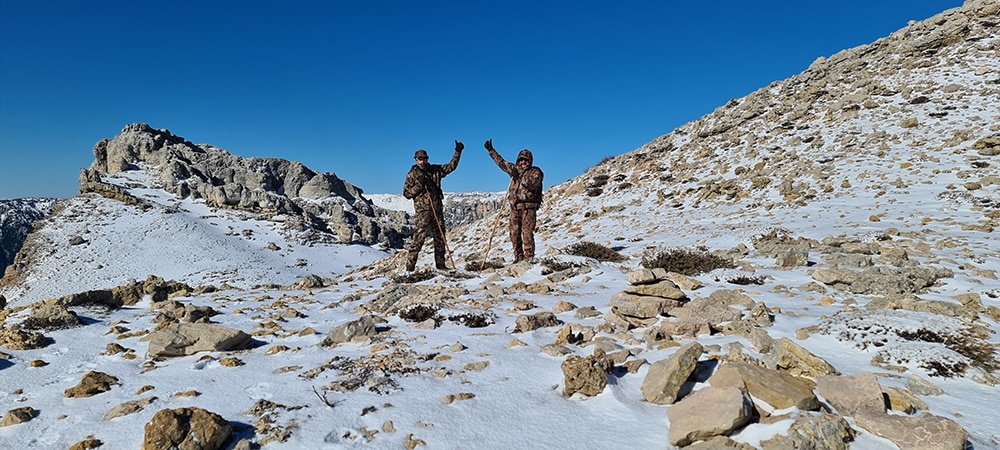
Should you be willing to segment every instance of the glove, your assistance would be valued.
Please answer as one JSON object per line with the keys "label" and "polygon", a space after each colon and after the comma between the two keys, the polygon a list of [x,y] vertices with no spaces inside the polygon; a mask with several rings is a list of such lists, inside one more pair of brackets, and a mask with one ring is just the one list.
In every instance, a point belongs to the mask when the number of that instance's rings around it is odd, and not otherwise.
{"label": "glove", "polygon": [[461,142],[456,140],[455,143],[455,151],[457,152],[461,152],[464,148],[464,144]]}
{"label": "glove", "polygon": [[484,144],[484,146],[487,150],[491,151],[495,151],[495,150],[492,144],[492,139],[488,139]]}

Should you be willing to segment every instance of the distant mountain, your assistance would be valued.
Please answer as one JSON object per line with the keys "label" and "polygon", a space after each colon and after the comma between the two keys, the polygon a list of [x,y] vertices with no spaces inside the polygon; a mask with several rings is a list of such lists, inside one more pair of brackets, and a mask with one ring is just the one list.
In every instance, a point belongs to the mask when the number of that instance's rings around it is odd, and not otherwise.
{"label": "distant mountain", "polygon": [[[446,192],[443,199],[444,215],[447,229],[456,228],[496,215],[505,198],[506,192],[489,193],[485,192],[453,193]],[[409,214],[414,213],[412,200],[407,199],[399,194],[372,194],[367,196],[374,205],[390,210],[403,211]]]}
{"label": "distant mountain", "polygon": [[53,206],[57,200],[42,198],[23,198],[25,199],[0,200],[0,268],[5,268],[13,262],[15,256],[22,246],[25,239],[30,232],[34,222],[43,218],[51,212]]}

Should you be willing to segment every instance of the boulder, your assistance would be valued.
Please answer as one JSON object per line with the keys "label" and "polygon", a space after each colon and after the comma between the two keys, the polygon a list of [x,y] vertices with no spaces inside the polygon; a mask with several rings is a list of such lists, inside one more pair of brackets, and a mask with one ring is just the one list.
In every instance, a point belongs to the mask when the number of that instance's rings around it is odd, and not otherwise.
{"label": "boulder", "polygon": [[613,367],[611,360],[594,356],[582,357],[575,355],[570,355],[561,365],[564,376],[564,397],[569,397],[578,392],[587,396],[595,396],[602,393],[608,382],[607,374]]}
{"label": "boulder", "polygon": [[191,355],[203,351],[227,351],[243,349],[250,343],[251,337],[245,332],[210,323],[173,323],[150,335],[147,353],[149,357],[170,357]]}
{"label": "boulder", "polygon": [[360,343],[370,342],[377,334],[376,325],[374,317],[369,315],[340,325],[330,330],[327,336],[319,345],[326,347],[334,347],[340,344],[351,342]]}
{"label": "boulder", "polygon": [[64,391],[64,397],[69,398],[79,398],[90,397],[110,390],[112,386],[119,384],[117,378],[101,372],[91,371],[85,375],[77,385]]}
{"label": "boulder", "polygon": [[765,402],[773,408],[778,409],[784,409],[795,407],[801,410],[815,410],[819,408],[819,401],[809,384],[784,372],[739,362],[729,362],[721,365],[707,381],[714,387],[739,387],[744,386],[749,394],[755,398]]}
{"label": "boulder", "polygon": [[697,440],[703,440],[718,436],[728,435],[747,424],[750,420],[753,409],[750,399],[741,389],[733,387],[716,388],[709,386],[692,393],[666,411],[669,422],[668,439],[671,445],[686,446]]}
{"label": "boulder", "polygon": [[640,389],[642,393],[644,400],[650,403],[662,405],[674,403],[679,397],[681,388],[694,371],[698,360],[704,350],[702,345],[697,342],[692,342],[677,349],[668,359],[655,362],[649,368]]}
{"label": "boulder", "polygon": [[966,450],[967,433],[961,425],[949,419],[927,413],[923,413],[918,416],[889,415],[882,412],[863,411],[853,417],[857,426],[877,436],[890,440],[902,450]]}
{"label": "boulder", "polygon": [[881,388],[874,374],[866,372],[852,376],[842,376],[830,375],[822,376],[817,379],[817,387],[821,396],[843,416],[852,416],[861,411],[885,413],[885,404]]}
{"label": "boulder", "polygon": [[144,427],[145,432],[141,450],[183,449],[198,450],[214,450],[221,449],[226,442],[232,437],[232,427],[229,422],[217,414],[200,408],[191,407],[189,408],[167,409],[157,412]]}

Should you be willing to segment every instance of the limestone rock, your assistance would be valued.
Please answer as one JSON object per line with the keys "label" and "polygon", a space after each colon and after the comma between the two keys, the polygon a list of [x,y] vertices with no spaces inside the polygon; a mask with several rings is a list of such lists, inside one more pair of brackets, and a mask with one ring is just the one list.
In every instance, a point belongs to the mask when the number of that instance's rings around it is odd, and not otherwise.
{"label": "limestone rock", "polygon": [[43,348],[50,344],[51,340],[43,334],[35,331],[23,330],[19,328],[2,328],[0,331],[0,345],[11,350],[27,350]]}
{"label": "limestone rock", "polygon": [[37,416],[38,411],[31,407],[20,407],[7,411],[4,415],[2,419],[0,419],[0,427],[4,427],[18,424],[30,421]]}
{"label": "limestone rock", "polygon": [[81,324],[79,317],[73,312],[68,310],[65,306],[55,303],[37,303],[32,308],[30,315],[21,325],[23,328],[30,329],[54,330],[75,327]]}
{"label": "limestone rock", "polygon": [[815,410],[819,408],[819,402],[810,385],[799,379],[780,371],[738,362],[722,364],[708,381],[713,387],[739,387],[744,386],[750,395],[765,402],[775,409],[786,409],[794,406],[802,410]]}
{"label": "limestone rock", "polygon": [[576,355],[570,355],[561,365],[564,376],[564,397],[569,397],[578,392],[587,396],[595,396],[602,393],[608,382],[607,373],[614,367],[610,360],[593,356],[583,357]]}
{"label": "limestone rock", "polygon": [[962,450],[966,448],[967,434],[963,427],[957,423],[949,419],[927,413],[923,413],[918,416],[911,416],[891,415],[883,413],[864,411],[854,416],[857,426],[870,432],[893,442],[902,450]]}
{"label": "limestone rock", "polygon": [[157,397],[153,396],[144,399],[129,401],[116,406],[110,410],[104,415],[103,420],[109,420],[142,411],[147,406],[157,400]]}
{"label": "limestone rock", "polygon": [[343,343],[354,342],[370,342],[377,334],[375,319],[371,316],[364,316],[359,319],[342,324],[330,330],[327,337],[319,344],[326,347],[332,347]]}
{"label": "limestone rock", "polygon": [[110,390],[112,386],[119,384],[117,378],[101,372],[91,371],[84,376],[78,385],[64,391],[65,398],[75,398],[90,397]]}
{"label": "limestone rock", "polygon": [[678,399],[681,388],[694,371],[698,360],[704,350],[702,345],[695,341],[678,348],[668,359],[655,362],[649,368],[640,389],[642,393],[644,400],[650,403],[663,405],[673,403]]}
{"label": "limestone rock", "polygon": [[250,343],[251,337],[245,332],[228,328],[217,324],[201,323],[173,323],[150,335],[147,353],[150,357],[169,357],[190,355],[204,351],[226,351],[242,349]]}
{"label": "limestone rock", "polygon": [[166,409],[157,412],[145,426],[145,432],[141,450],[183,449],[200,450],[214,450],[221,449],[226,442],[232,437],[232,428],[228,421],[217,414],[200,408],[192,407],[188,408]]}
{"label": "limestone rock", "polygon": [[854,440],[855,432],[843,417],[832,414],[806,414],[797,417],[786,435],[779,435],[767,440],[760,442],[761,448],[765,450],[783,450],[790,449],[813,450],[850,450],[850,442]]}
{"label": "limestone rock", "polygon": [[824,375],[839,375],[839,371],[823,359],[813,354],[803,347],[787,338],[780,338],[775,343],[775,348],[764,359],[768,368],[788,370],[792,376],[806,377],[814,379]]}
{"label": "limestone rock", "polygon": [[817,387],[821,396],[842,415],[853,416],[862,411],[885,412],[885,404],[881,388],[874,374],[867,372],[852,376],[842,376],[830,375],[822,376],[817,379]]}
{"label": "limestone rock", "polygon": [[518,333],[532,331],[540,328],[558,326],[560,323],[553,312],[545,311],[529,315],[521,315],[515,319],[515,326],[514,333]]}
{"label": "limestone rock", "polygon": [[643,296],[652,296],[666,299],[677,300],[685,300],[687,296],[675,283],[669,280],[662,280],[652,284],[646,284],[626,287],[624,291],[626,293]]}
{"label": "limestone rock", "polygon": [[667,410],[667,416],[669,420],[668,439],[671,445],[685,446],[697,440],[702,440],[721,435],[727,435],[747,424],[750,420],[753,409],[750,400],[742,390],[734,387],[717,388],[709,386],[692,393]]}
{"label": "limestone rock", "polygon": [[937,396],[945,394],[945,392],[942,388],[923,378],[916,375],[913,375],[906,380],[906,388],[910,390],[913,393],[918,395],[933,396]]}

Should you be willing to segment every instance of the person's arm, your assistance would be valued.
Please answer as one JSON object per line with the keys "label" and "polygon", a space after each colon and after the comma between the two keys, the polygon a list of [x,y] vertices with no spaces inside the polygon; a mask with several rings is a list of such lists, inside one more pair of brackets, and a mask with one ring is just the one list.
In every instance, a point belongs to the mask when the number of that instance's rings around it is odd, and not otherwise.
{"label": "person's arm", "polygon": [[412,199],[424,193],[426,189],[422,181],[416,172],[412,170],[407,174],[404,185],[403,192],[403,198]]}
{"label": "person's arm", "polygon": [[455,143],[455,151],[452,158],[449,163],[442,166],[442,171],[441,176],[442,178],[457,169],[463,149],[464,149],[464,144],[456,140]]}
{"label": "person's arm", "polygon": [[504,160],[500,154],[496,151],[492,144],[492,139],[485,141],[484,146],[488,151],[490,156],[499,168],[513,177],[516,175],[516,169],[515,165],[509,162]]}

